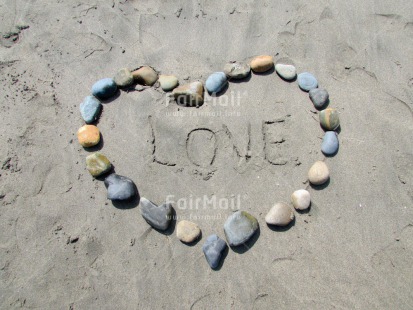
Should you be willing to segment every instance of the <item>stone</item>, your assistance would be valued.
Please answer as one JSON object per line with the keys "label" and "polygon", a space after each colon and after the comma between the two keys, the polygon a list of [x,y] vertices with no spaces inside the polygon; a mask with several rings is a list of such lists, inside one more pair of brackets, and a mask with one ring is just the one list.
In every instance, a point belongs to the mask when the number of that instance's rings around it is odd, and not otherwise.
{"label": "stone", "polygon": [[248,77],[250,74],[251,69],[250,64],[233,61],[228,63],[224,66],[224,73],[231,79],[242,79]]}
{"label": "stone", "polygon": [[77,135],[79,143],[85,148],[90,147],[97,145],[100,141],[100,132],[98,128],[96,126],[92,125],[84,125],[78,130]]}
{"label": "stone", "polygon": [[222,255],[227,246],[226,242],[217,236],[218,235],[213,234],[208,237],[205,242],[202,248],[207,261],[211,268],[214,269],[218,267],[221,260]]}
{"label": "stone", "polygon": [[118,87],[127,87],[132,85],[134,81],[134,78],[132,74],[129,69],[123,68],[121,69],[120,69],[113,79]]}
{"label": "stone", "polygon": [[280,202],[278,203],[277,203],[272,207],[268,213],[265,218],[266,223],[271,225],[280,226],[286,226],[291,223],[294,218],[294,213],[292,208],[288,205],[284,203]]}
{"label": "stone", "polygon": [[127,177],[123,176],[113,173],[105,178],[104,183],[107,189],[107,198],[113,201],[125,201],[130,200],[135,197],[136,197],[137,193],[137,188],[133,181]]}
{"label": "stone", "polygon": [[311,198],[310,194],[307,190],[303,189],[301,189],[293,192],[292,196],[291,194],[291,199],[293,206],[296,210],[305,210],[309,208],[311,204]]}
{"label": "stone", "polygon": [[295,66],[287,64],[282,64],[278,63],[275,65],[275,69],[278,75],[285,80],[289,80],[287,81],[293,80],[295,79],[297,75]]}
{"label": "stone", "polygon": [[237,246],[242,244],[249,240],[254,234],[258,228],[258,223],[257,219],[250,214],[244,211],[238,211],[229,216],[224,225],[224,229],[227,240],[230,246]]}
{"label": "stone", "polygon": [[340,125],[339,115],[337,110],[332,108],[327,108],[327,109],[320,111],[319,116],[320,123],[322,127],[326,130],[331,131],[336,130]]}
{"label": "stone", "polygon": [[320,161],[316,161],[310,169],[308,173],[308,178],[311,184],[316,185],[321,185],[325,183],[329,180],[329,170],[327,166],[324,162]]}
{"label": "stone", "polygon": [[115,95],[117,91],[117,86],[114,80],[110,78],[105,78],[96,82],[92,87],[92,95],[100,99],[107,99]]}
{"label": "stone", "polygon": [[191,83],[180,86],[174,89],[172,93],[176,101],[179,105],[188,106],[200,106],[203,104],[204,96],[204,89],[202,83],[197,81]]}
{"label": "stone", "polygon": [[274,64],[273,57],[268,55],[260,55],[262,56],[258,56],[252,59],[250,63],[250,66],[253,72],[260,73],[266,72],[272,68],[273,68]]}
{"label": "stone", "polygon": [[321,150],[325,155],[330,156],[335,154],[338,150],[339,146],[339,142],[337,133],[334,131],[326,131],[324,135],[321,146]]}
{"label": "stone", "polygon": [[102,108],[102,104],[101,103],[96,97],[92,96],[87,96],[80,105],[79,110],[80,108],[81,115],[84,121],[88,124],[89,124],[97,120]]}
{"label": "stone", "polygon": [[201,233],[201,231],[199,227],[194,223],[186,220],[182,220],[177,224],[176,233],[178,239],[185,243],[189,243],[193,242],[198,239]]}
{"label": "stone", "polygon": [[309,96],[313,104],[316,109],[321,109],[328,104],[329,100],[329,96],[328,92],[324,89],[320,88],[314,88],[309,91]]}
{"label": "stone", "polygon": [[87,169],[90,173],[92,176],[97,177],[102,175],[110,171],[112,167],[112,166],[108,158],[99,152],[96,152],[86,157],[86,165]]}
{"label": "stone", "polygon": [[298,75],[297,79],[299,87],[304,91],[309,91],[312,89],[317,88],[318,84],[317,80],[316,79],[311,73],[305,72],[298,74]]}
{"label": "stone", "polygon": [[176,77],[172,75],[159,75],[159,81],[161,88],[165,91],[171,91],[178,86],[179,83],[177,77]]}
{"label": "stone", "polygon": [[152,68],[148,66],[144,66],[132,72],[132,74],[134,78],[137,82],[138,83],[142,85],[153,86],[156,82],[158,79],[158,75],[156,71]]}
{"label": "stone", "polygon": [[160,206],[155,205],[154,203],[143,197],[142,197],[140,201],[141,210],[141,214],[144,219],[148,222],[148,224],[157,229],[162,231],[166,230],[169,226],[171,221],[172,216],[172,208],[171,204],[167,203],[163,204]]}
{"label": "stone", "polygon": [[205,84],[205,87],[209,93],[214,94],[219,93],[227,84],[228,83],[226,74],[223,72],[215,72],[208,77]]}

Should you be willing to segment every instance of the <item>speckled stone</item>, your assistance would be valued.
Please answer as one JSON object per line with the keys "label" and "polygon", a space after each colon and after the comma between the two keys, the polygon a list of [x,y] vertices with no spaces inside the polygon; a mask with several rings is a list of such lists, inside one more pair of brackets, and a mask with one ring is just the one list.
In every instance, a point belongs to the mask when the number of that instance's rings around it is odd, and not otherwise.
{"label": "speckled stone", "polygon": [[207,261],[211,268],[214,269],[218,267],[222,257],[222,255],[227,246],[226,242],[217,236],[218,235],[213,234],[208,237],[205,242],[202,248]]}
{"label": "speckled stone", "polygon": [[156,82],[158,79],[158,75],[156,71],[152,68],[148,66],[144,66],[132,72],[132,74],[137,83],[142,85],[153,86]]}
{"label": "speckled stone", "polygon": [[233,61],[231,61],[224,66],[224,72],[229,78],[234,79],[242,79],[248,77],[250,74],[251,69],[249,64]]}
{"label": "speckled stone", "polygon": [[104,183],[107,189],[107,198],[113,201],[125,201],[130,200],[137,196],[137,190],[136,186],[132,180],[124,176],[118,175],[114,173],[106,177]]}
{"label": "speckled stone", "polygon": [[327,105],[329,101],[329,96],[328,92],[324,89],[318,88],[314,88],[309,91],[309,96],[315,108],[320,109],[321,109]]}
{"label": "speckled stone", "polygon": [[291,223],[291,222],[294,218],[294,213],[292,208],[288,205],[284,203],[280,202],[278,203],[277,203],[272,207],[268,213],[265,218],[266,223],[271,225],[280,226],[286,226]]}
{"label": "speckled stone", "polygon": [[193,242],[197,239],[198,239],[201,233],[201,231],[199,227],[195,223],[185,220],[181,220],[183,221],[178,222],[176,229],[176,234],[178,239],[185,243],[189,243]]}
{"label": "speckled stone", "polygon": [[191,83],[180,86],[174,89],[172,93],[177,103],[177,104],[185,106],[202,106],[204,99],[204,89],[202,83],[197,81]]}
{"label": "speckled stone", "polygon": [[157,229],[162,231],[166,230],[169,226],[171,221],[172,210],[172,206],[168,203],[163,204],[158,206],[144,197],[140,199],[141,213],[142,217],[146,220],[148,224]]}
{"label": "speckled stone", "polygon": [[86,148],[91,147],[97,145],[100,141],[100,132],[98,128],[96,126],[92,125],[84,125],[78,130],[77,135],[78,140],[81,145]]}
{"label": "speckled stone", "polygon": [[327,166],[324,162],[320,161],[316,161],[310,169],[308,173],[308,178],[311,184],[316,185],[321,185],[325,183],[329,180],[329,170]]}
{"label": "speckled stone", "polygon": [[205,87],[210,94],[215,94],[220,92],[227,84],[228,83],[226,75],[224,72],[215,72],[208,77],[205,84]]}
{"label": "speckled stone", "polygon": [[250,66],[253,72],[260,73],[266,72],[267,71],[274,67],[274,61],[272,56],[266,55],[260,55],[262,56],[258,56],[252,59],[250,63]]}
{"label": "speckled stone", "polygon": [[300,189],[300,190],[293,191],[295,192],[291,195],[291,200],[293,205],[296,210],[305,210],[309,208],[311,204],[311,198],[310,194],[307,190],[303,189]]}
{"label": "speckled stone", "polygon": [[337,133],[334,131],[329,131],[325,132],[321,146],[321,151],[326,155],[330,156],[335,154],[338,150],[339,146],[339,142]]}
{"label": "speckled stone", "polygon": [[134,80],[134,78],[132,74],[128,69],[124,68],[121,68],[123,69],[120,69],[113,79],[118,87],[127,87],[133,84]]}
{"label": "speckled stone", "polygon": [[87,169],[90,173],[92,176],[97,177],[102,175],[110,171],[112,167],[112,166],[110,162],[107,157],[102,154],[98,152],[96,152],[86,157],[86,165]]}
{"label": "speckled stone", "polygon": [[297,79],[299,87],[304,91],[309,91],[312,89],[317,88],[318,84],[317,80],[316,79],[311,73],[305,72],[298,74],[298,75]]}
{"label": "speckled stone", "polygon": [[100,102],[96,97],[92,96],[86,96],[84,100],[80,105],[79,110],[80,108],[81,115],[84,121],[88,124],[93,122],[96,121],[102,108],[102,104]]}
{"label": "speckled stone", "polygon": [[295,79],[297,75],[295,66],[287,64],[284,64],[278,63],[275,65],[275,69],[278,75],[282,78],[288,81],[293,80]]}
{"label": "speckled stone", "polygon": [[161,88],[165,91],[171,91],[178,86],[179,83],[177,77],[176,77],[173,75],[159,75],[159,81]]}
{"label": "speckled stone", "polygon": [[117,86],[114,80],[110,78],[105,78],[96,82],[92,87],[92,95],[100,99],[107,99],[115,95],[117,91]]}
{"label": "speckled stone", "polygon": [[258,223],[257,219],[250,214],[244,211],[238,211],[229,216],[224,225],[224,229],[227,240],[230,246],[237,246],[242,244],[248,241],[254,234],[258,228]]}
{"label": "speckled stone", "polygon": [[319,116],[320,123],[323,128],[329,131],[332,131],[337,129],[340,125],[339,115],[337,110],[332,108],[327,108],[327,109],[320,111]]}

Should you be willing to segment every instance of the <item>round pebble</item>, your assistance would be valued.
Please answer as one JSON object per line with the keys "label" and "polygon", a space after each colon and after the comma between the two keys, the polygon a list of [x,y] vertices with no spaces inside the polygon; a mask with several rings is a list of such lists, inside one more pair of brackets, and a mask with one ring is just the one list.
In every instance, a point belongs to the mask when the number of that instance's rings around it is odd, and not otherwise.
{"label": "round pebble", "polygon": [[80,105],[80,109],[81,115],[84,121],[88,124],[93,122],[96,121],[102,108],[102,104],[100,102],[96,97],[92,96],[87,96],[84,100]]}
{"label": "round pebble", "polygon": [[227,77],[225,73],[223,72],[215,72],[208,77],[205,84],[205,87],[210,94],[215,94],[220,92],[227,84]]}
{"label": "round pebble", "polygon": [[179,83],[177,77],[176,77],[172,75],[159,75],[159,81],[161,88],[165,91],[170,91],[177,87]]}
{"label": "round pebble", "polygon": [[262,56],[258,56],[252,59],[250,63],[251,70],[257,73],[262,73],[267,71],[273,68],[274,64],[273,57],[268,55],[260,55]]}
{"label": "round pebble", "polygon": [[96,152],[86,157],[86,166],[91,175],[95,177],[101,176],[111,170],[112,166],[110,162],[107,157],[102,154],[98,152]]}
{"label": "round pebble", "polygon": [[246,63],[242,63],[234,61],[227,63],[224,67],[224,72],[229,78],[236,79],[242,79],[248,77],[250,73],[251,69],[250,65]]}
{"label": "round pebble", "polygon": [[183,220],[179,222],[178,221],[176,233],[178,239],[185,243],[189,243],[193,242],[197,239],[198,239],[201,233],[201,231],[199,227],[194,223],[189,221]]}
{"label": "round pebble", "polygon": [[329,180],[329,170],[327,166],[324,162],[320,161],[316,161],[310,169],[308,173],[308,178],[311,184],[316,185],[321,185],[325,183]]}
{"label": "round pebble", "polygon": [[321,146],[321,150],[325,155],[330,156],[335,154],[338,150],[339,146],[339,142],[337,133],[334,131],[326,131],[324,135]]}
{"label": "round pebble", "polygon": [[144,66],[134,71],[133,70],[132,74],[134,78],[138,83],[142,85],[153,86],[156,82],[158,79],[158,75],[154,69],[148,66]]}
{"label": "round pebble", "polygon": [[320,111],[319,116],[320,123],[323,128],[330,131],[336,130],[339,126],[340,124],[338,111],[335,109],[331,108],[327,108],[327,109]]}
{"label": "round pebble", "polygon": [[318,84],[317,80],[316,79],[311,73],[305,72],[298,74],[298,75],[297,79],[299,87],[304,91],[309,91],[312,89],[317,88]]}
{"label": "round pebble", "polygon": [[284,64],[278,63],[275,65],[275,69],[278,75],[282,78],[289,81],[295,79],[297,75],[295,66],[287,64]]}
{"label": "round pebble", "polygon": [[134,80],[134,78],[132,74],[128,69],[124,68],[122,69],[120,69],[113,79],[118,87],[127,87],[133,84]]}
{"label": "round pebble", "polygon": [[113,173],[105,178],[104,183],[107,188],[107,198],[113,201],[123,201],[130,200],[136,196],[137,190],[136,186],[132,180],[126,177]]}
{"label": "round pebble", "polygon": [[307,190],[303,189],[300,189],[300,190],[293,191],[295,192],[291,195],[291,200],[293,205],[296,210],[305,210],[309,208],[311,203],[311,198],[310,194]]}
{"label": "round pebble", "polygon": [[116,94],[117,90],[117,86],[114,80],[110,78],[105,78],[96,82],[92,87],[92,95],[100,99],[107,99],[111,97]]}
{"label": "round pebble", "polygon": [[291,223],[291,222],[294,218],[294,213],[292,208],[288,205],[284,203],[280,202],[278,203],[277,203],[272,207],[268,213],[265,218],[266,223],[271,225],[282,226],[286,226]]}
{"label": "round pebble", "polygon": [[77,135],[79,143],[84,147],[91,147],[97,145],[100,141],[100,132],[99,130],[96,126],[92,125],[84,125],[78,130]]}
{"label": "round pebble", "polygon": [[318,88],[314,88],[309,91],[309,96],[313,104],[316,109],[321,109],[328,104],[329,100],[329,96],[328,92],[324,89]]}

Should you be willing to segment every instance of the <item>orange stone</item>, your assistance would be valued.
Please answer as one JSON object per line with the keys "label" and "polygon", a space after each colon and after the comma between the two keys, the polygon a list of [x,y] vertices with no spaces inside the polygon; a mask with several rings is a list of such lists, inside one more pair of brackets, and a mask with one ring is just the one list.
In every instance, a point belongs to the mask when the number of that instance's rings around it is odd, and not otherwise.
{"label": "orange stone", "polygon": [[97,145],[100,141],[100,132],[99,130],[96,126],[92,125],[84,125],[78,130],[77,135],[79,143],[84,147],[91,147]]}

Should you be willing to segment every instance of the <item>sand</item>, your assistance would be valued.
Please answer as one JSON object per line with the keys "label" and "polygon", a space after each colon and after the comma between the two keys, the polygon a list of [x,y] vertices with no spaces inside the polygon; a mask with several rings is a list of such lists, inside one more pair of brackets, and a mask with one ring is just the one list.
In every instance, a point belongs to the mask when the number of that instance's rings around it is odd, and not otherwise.
{"label": "sand", "polygon": [[[1,107],[0,138],[0,308],[5,309],[23,308],[52,309],[344,309],[413,309],[413,143],[413,3],[406,1],[251,1],[230,2],[216,1],[35,1],[3,0],[0,4],[0,86]],[[221,100],[207,98],[202,108],[180,108],[168,101],[161,88],[143,88],[121,93],[116,100],[106,103],[98,125],[104,141],[102,151],[113,163],[117,173],[134,179],[141,195],[157,203],[173,199],[177,218],[195,221],[202,230],[202,239],[191,247],[182,243],[175,236],[175,224],[164,234],[155,231],[144,221],[136,204],[114,205],[107,199],[103,182],[94,180],[85,169],[86,152],[76,141],[76,131],[83,125],[78,107],[97,79],[114,76],[119,68],[151,65],[160,73],[177,75],[181,84],[196,80],[205,81],[210,73],[221,70],[229,60],[244,61],[261,54],[291,58],[300,72],[310,71],[330,93],[331,105],[339,110],[341,119],[340,150],[336,156],[326,159],[332,179],[324,189],[308,187],[307,172],[313,163],[324,158],[320,150],[322,134],[316,112],[306,93],[299,90],[297,84],[284,82],[275,74],[253,75],[248,82],[231,83]],[[237,209],[246,210],[259,220],[260,230],[245,248],[228,250],[222,265],[216,272],[208,266],[201,248],[207,236],[214,232],[224,239],[223,225],[227,216]],[[280,201],[289,202],[291,193],[300,188],[309,188],[313,202],[310,212],[296,215],[295,224],[283,230],[269,229],[263,219],[273,204]]]}

